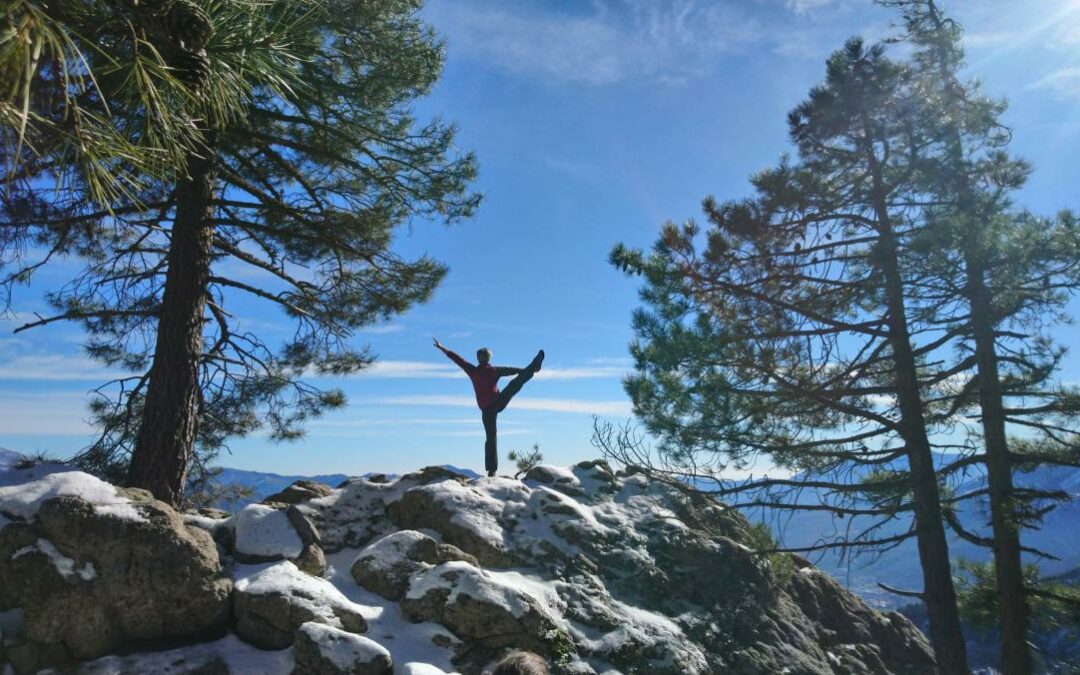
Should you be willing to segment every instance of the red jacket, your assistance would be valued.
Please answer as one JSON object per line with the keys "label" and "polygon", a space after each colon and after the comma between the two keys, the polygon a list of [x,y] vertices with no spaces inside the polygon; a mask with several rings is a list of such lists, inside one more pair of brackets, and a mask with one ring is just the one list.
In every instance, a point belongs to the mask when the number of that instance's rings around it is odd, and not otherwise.
{"label": "red jacket", "polygon": [[490,364],[476,365],[470,363],[454,352],[444,348],[444,353],[460,367],[464,370],[472,382],[474,389],[478,408],[483,409],[494,402],[499,393],[498,382],[499,377],[517,375],[522,369],[510,367],[497,367]]}

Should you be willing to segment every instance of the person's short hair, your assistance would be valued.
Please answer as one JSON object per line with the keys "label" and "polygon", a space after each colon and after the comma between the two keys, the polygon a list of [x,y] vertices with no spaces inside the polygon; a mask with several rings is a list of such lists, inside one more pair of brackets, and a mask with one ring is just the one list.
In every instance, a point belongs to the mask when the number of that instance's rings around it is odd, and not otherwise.
{"label": "person's short hair", "polygon": [[476,353],[478,361],[485,362],[490,361],[492,354],[491,350],[486,347],[478,349]]}
{"label": "person's short hair", "polygon": [[534,652],[516,651],[511,653],[497,663],[490,675],[549,675],[549,670],[546,661]]}

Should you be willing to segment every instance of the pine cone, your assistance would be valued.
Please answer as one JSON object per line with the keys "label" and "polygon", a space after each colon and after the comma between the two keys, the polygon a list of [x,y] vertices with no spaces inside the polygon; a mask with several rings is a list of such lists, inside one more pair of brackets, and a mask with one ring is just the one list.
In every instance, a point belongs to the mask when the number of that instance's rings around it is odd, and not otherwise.
{"label": "pine cone", "polygon": [[198,6],[190,0],[174,0],[166,18],[165,27],[166,32],[180,48],[192,52],[197,52],[205,48],[214,32],[213,24],[208,14]]}
{"label": "pine cone", "polygon": [[175,72],[177,77],[191,88],[197,91],[205,84],[210,75],[211,64],[205,50],[201,49],[197,51],[187,51],[177,50],[169,57],[169,65]]}

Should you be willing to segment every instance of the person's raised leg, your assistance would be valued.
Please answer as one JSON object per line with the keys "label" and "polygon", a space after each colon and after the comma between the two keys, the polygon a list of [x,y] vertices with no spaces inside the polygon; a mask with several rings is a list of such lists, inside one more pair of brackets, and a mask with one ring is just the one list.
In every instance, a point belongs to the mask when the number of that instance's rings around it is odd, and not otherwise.
{"label": "person's raised leg", "polygon": [[489,476],[494,476],[498,466],[497,443],[497,435],[496,420],[498,411],[493,403],[482,410],[482,420],[484,425],[486,437],[485,448],[485,468]]}
{"label": "person's raised leg", "polygon": [[540,350],[529,365],[510,381],[504,389],[499,394],[494,403],[499,413],[506,408],[509,402],[521,389],[525,383],[531,379],[536,372],[540,370],[544,357],[544,351]]}

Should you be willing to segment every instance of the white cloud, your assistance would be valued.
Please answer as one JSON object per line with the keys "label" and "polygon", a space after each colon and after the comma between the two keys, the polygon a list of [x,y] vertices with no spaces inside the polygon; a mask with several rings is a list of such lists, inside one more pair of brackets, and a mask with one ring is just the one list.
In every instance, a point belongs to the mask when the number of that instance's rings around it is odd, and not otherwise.
{"label": "white cloud", "polygon": [[[465,377],[461,370],[453,363],[400,360],[380,360],[358,373],[355,377],[392,378],[425,379],[455,379]],[[619,378],[626,374],[628,369],[620,365],[603,365],[597,364],[578,367],[546,367],[536,374],[536,379],[553,380],[566,380]]]}
{"label": "white cloud", "polygon": [[12,435],[87,436],[95,430],[86,420],[86,395],[65,392],[44,394],[12,393],[0,393],[0,432]]}
{"label": "white cloud", "polygon": [[377,325],[363,328],[360,332],[365,334],[376,335],[380,335],[400,332],[404,330],[404,326],[396,323]]}
{"label": "white cloud", "polygon": [[[466,3],[445,1],[431,4],[428,11],[438,29],[448,37],[452,54],[489,64],[506,72],[552,80],[598,85],[610,84],[630,78],[660,81],[682,81],[712,67],[716,56],[758,40],[764,32],[740,4],[689,0],[606,0],[562,6],[560,12],[544,13],[536,9],[522,10],[518,3]],[[574,12],[583,8],[592,9],[586,13]]]}
{"label": "white cloud", "polygon": [[[575,399],[522,398],[511,403],[512,409],[564,413],[610,415],[630,415],[632,404],[628,401],[594,401]],[[476,408],[476,402],[474,396],[464,395],[407,395],[374,400],[367,402],[389,405],[422,406],[437,407],[441,406],[466,407]]]}
{"label": "white cloud", "polygon": [[378,360],[355,375],[359,377],[392,378],[446,379],[459,377],[463,374],[458,367],[452,364],[420,361],[394,360]]}
{"label": "white cloud", "polygon": [[47,381],[92,381],[102,383],[124,374],[119,371],[106,368],[84,356],[56,354],[31,354],[8,357],[0,350],[0,380]]}
{"label": "white cloud", "polygon": [[1037,89],[1049,89],[1062,98],[1080,97],[1080,66],[1075,65],[1058,69],[1031,84],[1028,88]]}

